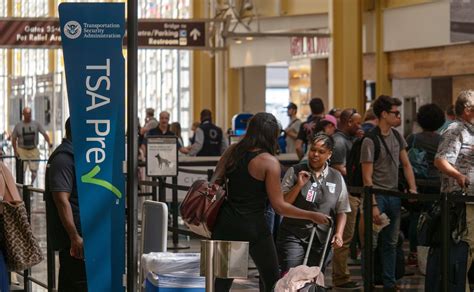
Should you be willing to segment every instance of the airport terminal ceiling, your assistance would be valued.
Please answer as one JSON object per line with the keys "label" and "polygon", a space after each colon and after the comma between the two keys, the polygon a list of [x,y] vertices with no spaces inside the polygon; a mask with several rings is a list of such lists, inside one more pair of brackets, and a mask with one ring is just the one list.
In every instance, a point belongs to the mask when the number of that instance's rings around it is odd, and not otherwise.
{"label": "airport terminal ceiling", "polygon": [[[224,69],[218,69],[213,54],[183,50],[138,49],[138,77],[139,115],[142,125],[146,107],[154,107],[156,111],[167,110],[171,112],[171,120],[181,122],[185,136],[191,124],[197,118],[196,114],[201,108],[209,107],[225,117],[219,117],[218,124],[225,125],[235,112],[245,110],[246,94],[255,96],[255,92],[247,92],[248,88],[242,88],[247,66],[264,67],[273,62],[287,62],[296,59],[311,59],[311,70],[317,62],[322,81],[332,77],[325,63],[330,57],[330,37],[311,38],[320,50],[309,54],[304,48],[316,48],[303,39],[276,38],[260,35],[258,33],[324,33],[329,27],[330,1],[323,0],[307,1],[301,0],[287,1],[246,1],[139,0],[138,16],[143,19],[166,18],[206,18],[230,16],[233,20],[227,44],[229,48]],[[450,42],[450,0],[423,0],[401,1],[384,1],[384,37],[380,44],[389,60],[386,65],[387,75],[394,79],[454,76],[452,93],[466,84],[472,84],[471,75],[474,71],[467,63],[454,60],[457,50],[468,53],[473,44]],[[64,95],[66,91],[64,87],[62,56],[61,50],[55,49],[2,48],[0,54],[0,113],[3,117],[0,121],[0,132],[7,131],[19,117],[19,100],[26,104],[53,110],[56,118],[62,119],[67,111]],[[0,2],[0,17],[39,18],[57,16],[55,9],[60,0],[6,0]],[[375,35],[375,25],[371,19],[374,7],[364,7],[363,38],[364,80],[376,80]],[[417,15],[424,11],[440,20],[420,26]],[[312,74],[309,95],[332,96],[327,93],[318,94]],[[428,61],[423,61],[428,57],[442,61],[441,66],[434,66]],[[239,33],[257,33],[254,37],[237,37]],[[331,85],[325,82],[327,88],[319,86],[324,92],[330,91]],[[37,117],[46,118],[53,113],[47,112]],[[265,106],[264,102],[257,107],[261,111]],[[235,9],[231,9],[228,3],[235,3]],[[423,62],[422,66],[415,67],[417,62]],[[244,25],[234,26],[240,20]],[[363,3],[376,3],[373,1],[363,1]],[[105,2],[123,2],[119,1],[100,1]]]}

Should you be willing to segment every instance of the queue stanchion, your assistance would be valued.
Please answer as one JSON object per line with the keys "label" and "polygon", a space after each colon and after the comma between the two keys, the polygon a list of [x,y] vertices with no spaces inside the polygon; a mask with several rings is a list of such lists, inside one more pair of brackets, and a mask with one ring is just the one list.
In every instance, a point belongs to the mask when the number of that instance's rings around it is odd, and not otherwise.
{"label": "queue stanchion", "polygon": [[208,181],[211,181],[212,177],[214,173],[214,170],[212,169],[208,169],[207,172]]}
{"label": "queue stanchion", "polygon": [[22,160],[18,157],[17,156],[15,160],[16,172],[16,182],[19,184],[23,184],[24,182],[24,164],[23,160]]}
{"label": "queue stanchion", "polygon": [[442,219],[441,226],[441,291],[449,291],[449,280],[448,282],[449,276],[449,245],[451,236],[449,230],[449,208],[448,193],[441,193],[441,221]]}
{"label": "queue stanchion", "polygon": [[49,247],[49,243],[48,242],[47,253],[47,280],[48,292],[52,292],[56,290],[55,271],[55,252]]}
{"label": "queue stanchion", "polygon": [[365,231],[364,240],[364,291],[372,291],[373,289],[373,251],[373,235],[372,224],[373,220],[372,203],[372,187],[364,187],[363,197],[364,201],[364,227]]}
{"label": "queue stanchion", "polygon": [[[183,245],[179,243],[178,222],[179,210],[178,205],[179,207],[178,198],[178,190],[175,186],[172,190],[172,206],[173,218],[172,227],[173,225],[172,238],[173,245],[172,247],[168,247],[168,249],[173,250],[185,249],[189,249],[191,247],[188,245]],[[176,176],[172,177],[172,184],[176,186],[178,185],[178,179]]]}
{"label": "queue stanchion", "polygon": [[214,292],[215,288],[214,284],[215,278],[228,279],[237,279],[235,278],[247,279],[248,275],[249,242],[241,241],[202,240],[201,245],[200,272],[201,276],[205,276],[205,292]]}
{"label": "queue stanchion", "polygon": [[166,177],[159,177],[158,179],[159,183],[158,194],[158,201],[161,202],[166,203],[166,186],[165,188]]}
{"label": "queue stanchion", "polygon": [[[48,229],[48,223],[47,214],[46,217],[46,251],[47,253],[46,258],[46,262],[47,284],[46,282],[48,292],[52,292],[57,291],[56,288],[56,275],[55,270],[56,272],[55,263],[55,252],[56,251],[51,248],[51,239],[49,238]],[[43,195],[43,200],[46,205],[46,195]]]}
{"label": "queue stanchion", "polygon": [[[28,186],[23,185],[22,187],[22,191],[23,199],[28,218],[28,222],[29,222],[31,226],[31,196],[30,198],[31,193],[28,187]],[[22,291],[28,292],[32,291],[32,284],[30,280],[31,270],[26,268],[23,272],[23,280],[24,290]]]}
{"label": "queue stanchion", "polygon": [[[152,200],[154,201],[158,201],[158,197],[157,195],[158,191],[156,186],[155,183],[152,187]],[[152,182],[156,183],[157,181],[156,177],[152,177]]]}

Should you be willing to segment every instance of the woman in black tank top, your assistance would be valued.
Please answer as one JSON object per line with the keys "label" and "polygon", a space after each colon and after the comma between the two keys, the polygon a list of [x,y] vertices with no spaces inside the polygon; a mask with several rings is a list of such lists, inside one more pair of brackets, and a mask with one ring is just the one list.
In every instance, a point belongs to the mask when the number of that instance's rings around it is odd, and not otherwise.
{"label": "woman in black tank top", "polygon": [[[328,217],[322,213],[302,210],[284,201],[281,190],[279,161],[274,157],[277,147],[277,139],[279,132],[279,126],[274,116],[268,113],[257,113],[249,122],[248,129],[242,140],[228,148],[220,160],[216,168],[217,181],[227,179],[228,191],[227,201],[221,207],[211,239],[220,240],[249,241],[250,255],[255,263],[260,275],[260,291],[271,291],[279,276],[277,255],[274,243],[264,216],[265,202],[268,197],[276,213],[288,217],[310,220],[318,224],[328,224]],[[215,284],[216,291],[229,291],[232,285],[232,279],[221,279],[217,278]]]}

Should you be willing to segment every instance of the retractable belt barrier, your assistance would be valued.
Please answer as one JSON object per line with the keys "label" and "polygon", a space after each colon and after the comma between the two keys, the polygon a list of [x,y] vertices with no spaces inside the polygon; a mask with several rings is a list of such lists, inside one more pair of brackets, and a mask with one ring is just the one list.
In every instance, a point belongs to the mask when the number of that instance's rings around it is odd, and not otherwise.
{"label": "retractable belt barrier", "polygon": [[[449,216],[448,207],[450,202],[474,202],[474,196],[469,196],[455,195],[455,193],[427,194],[412,194],[391,190],[368,187],[352,187],[348,186],[348,192],[351,194],[358,194],[363,195],[363,217],[365,229],[364,238],[364,269],[363,273],[364,279],[364,291],[372,291],[374,286],[374,280],[373,275],[374,271],[373,260],[373,245],[372,238],[373,234],[372,225],[372,195],[396,196],[402,199],[414,199],[418,201],[435,201],[439,199],[441,208],[441,235],[442,239],[441,244],[441,283],[442,291],[449,291],[449,283],[448,279],[449,275],[449,243],[450,239],[449,230]],[[424,181],[420,181],[420,184],[427,185]],[[417,186],[419,182],[417,179]]]}
{"label": "retractable belt barrier", "polygon": [[[404,199],[414,199],[420,201],[434,201],[439,200],[441,209],[441,234],[442,238],[441,247],[442,252],[441,263],[442,270],[441,278],[443,291],[448,291],[449,284],[448,279],[449,245],[449,216],[448,207],[451,202],[474,202],[474,196],[462,196],[451,193],[431,194],[409,194],[391,190],[366,187],[348,187],[349,194],[359,194],[364,198],[363,209],[363,218],[365,226],[372,226],[372,194],[376,195],[395,196]],[[178,191],[187,191],[189,186],[179,185],[177,177],[173,177],[171,184],[166,182],[165,178],[155,178],[151,181],[140,181],[138,185],[150,186],[158,190],[158,197],[155,190],[152,194],[140,194],[143,196],[152,196],[154,200],[158,200],[167,204],[166,189],[172,189],[172,201],[173,219],[171,225],[167,228],[172,234],[174,247],[179,249],[179,234],[190,236],[197,238],[202,238],[189,230],[178,227],[179,204],[178,197]],[[20,273],[23,278],[24,291],[29,292],[33,283],[51,291],[55,290],[55,268],[54,253],[47,243],[47,283],[44,283],[31,276],[31,268]],[[374,282],[373,275],[374,270],[372,248],[373,248],[372,237],[373,228],[365,228],[364,263],[365,261],[364,276],[364,287],[365,291],[372,291]],[[17,184],[22,193],[28,217],[31,223],[31,197],[33,193],[44,194],[44,190],[27,185]],[[178,172],[202,175],[207,175],[209,181],[213,174],[213,169],[203,170],[198,170],[183,168],[178,168]],[[417,180],[417,184],[427,185],[422,181]],[[4,156],[1,158],[17,158],[14,156]],[[36,159],[30,161],[48,161],[44,159]],[[19,160],[21,165],[27,160]],[[17,167],[17,169],[24,169]]]}

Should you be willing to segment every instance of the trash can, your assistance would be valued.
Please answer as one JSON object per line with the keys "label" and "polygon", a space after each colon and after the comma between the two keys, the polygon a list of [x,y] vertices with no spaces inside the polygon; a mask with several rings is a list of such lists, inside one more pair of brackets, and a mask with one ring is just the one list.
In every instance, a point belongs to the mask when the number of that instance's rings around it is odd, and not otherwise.
{"label": "trash can", "polygon": [[248,270],[249,242],[230,241],[210,240],[203,240],[201,243],[201,275],[206,276],[205,288],[206,286],[206,292],[214,292],[214,281],[215,277],[222,278],[247,278]]}
{"label": "trash can", "polygon": [[205,292],[205,278],[200,276],[200,253],[179,253],[159,252],[146,254],[142,255],[142,270],[145,276],[144,286],[146,292]]}

